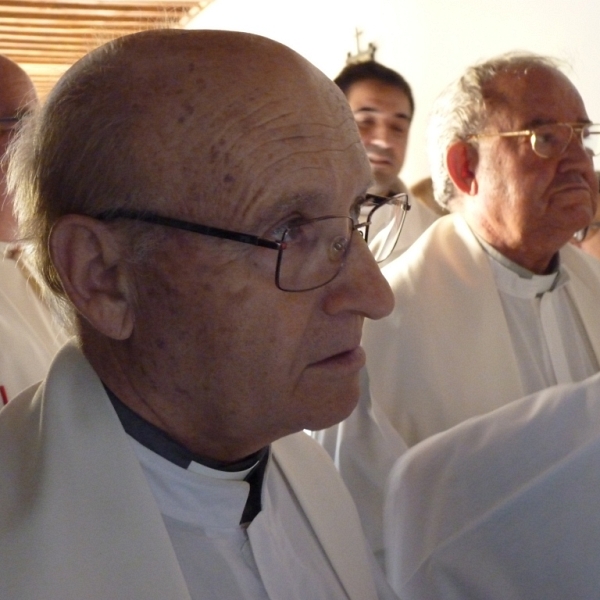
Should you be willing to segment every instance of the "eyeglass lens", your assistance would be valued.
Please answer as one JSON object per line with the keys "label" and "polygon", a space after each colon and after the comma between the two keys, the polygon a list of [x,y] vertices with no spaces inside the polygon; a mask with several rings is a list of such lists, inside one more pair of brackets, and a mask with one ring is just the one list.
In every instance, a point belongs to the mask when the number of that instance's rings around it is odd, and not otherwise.
{"label": "eyeglass lens", "polygon": [[376,261],[380,263],[386,260],[392,253],[398,241],[407,214],[404,204],[399,202],[390,204],[392,215],[386,227],[380,231],[369,245]]}
{"label": "eyeglass lens", "polygon": [[[283,245],[279,252],[277,268],[277,286],[286,291],[307,291],[324,285],[335,278],[341,269],[348,251],[354,229],[365,227],[365,223],[355,225],[351,217],[324,217],[305,222],[287,229],[282,239]],[[399,237],[409,205],[404,194],[398,197],[390,198],[388,203],[378,206],[370,215],[381,213],[386,224],[369,246],[377,262],[381,262],[390,256]]]}
{"label": "eyeglass lens", "polygon": [[348,217],[327,217],[316,219],[287,229],[283,238],[285,246],[280,252],[278,265],[277,284],[283,291],[304,291],[320,287],[335,278],[341,269],[348,250],[353,229],[352,219]]}
{"label": "eyeglass lens", "polygon": [[375,224],[380,223],[384,224],[373,238],[368,237],[369,247],[374,256],[375,260],[379,263],[383,262],[390,256],[396,245],[402,229],[408,208],[405,194],[397,197],[393,197],[389,199],[388,203],[375,210],[371,215],[371,219]]}
{"label": "eyeglass lens", "polygon": [[582,141],[584,147],[593,156],[600,154],[600,126],[596,125],[582,126],[581,130],[577,127],[574,132],[572,125],[566,124],[549,124],[536,127],[531,137],[532,148],[540,157],[551,158],[556,157],[562,154],[566,149],[571,140],[573,135],[579,135]]}

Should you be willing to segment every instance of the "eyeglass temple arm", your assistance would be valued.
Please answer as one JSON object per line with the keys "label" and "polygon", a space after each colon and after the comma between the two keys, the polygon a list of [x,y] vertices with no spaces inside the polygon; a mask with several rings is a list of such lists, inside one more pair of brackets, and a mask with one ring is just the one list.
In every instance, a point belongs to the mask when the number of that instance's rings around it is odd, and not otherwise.
{"label": "eyeglass temple arm", "polygon": [[411,205],[409,199],[408,194],[404,193],[400,193],[393,196],[388,197],[371,194],[366,194],[365,200],[376,205],[368,213],[365,223],[358,223],[358,227],[364,227],[364,237],[367,244],[369,240],[369,230],[372,223],[371,219],[376,211],[383,206],[390,204],[391,200],[396,199],[400,201],[403,209],[402,222],[402,226],[405,220],[407,211],[411,209]]}
{"label": "eyeglass temple arm", "polygon": [[257,236],[193,223],[150,213],[145,213],[132,210],[121,209],[102,212],[94,217],[100,220],[107,221],[115,220],[120,218],[140,221],[148,223],[161,225],[214,237],[231,240],[267,248],[279,249],[283,243],[265,239]]}

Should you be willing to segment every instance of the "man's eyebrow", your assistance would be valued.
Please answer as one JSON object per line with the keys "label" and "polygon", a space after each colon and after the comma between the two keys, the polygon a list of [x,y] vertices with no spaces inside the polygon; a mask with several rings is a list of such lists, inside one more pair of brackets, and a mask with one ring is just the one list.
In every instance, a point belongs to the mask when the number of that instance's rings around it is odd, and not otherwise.
{"label": "man's eyebrow", "polygon": [[309,211],[312,206],[318,202],[322,202],[326,199],[326,195],[321,192],[300,192],[286,195],[281,197],[278,202],[265,210],[260,217],[260,224],[264,226],[271,225],[275,222],[287,216],[292,212],[304,213]]}
{"label": "man's eyebrow", "polygon": [[[332,209],[323,208],[323,204],[328,204],[327,200],[331,196],[320,191],[308,191],[289,195],[281,198],[280,202],[264,211],[260,217],[260,226],[268,226],[287,216],[294,212],[310,218],[336,214],[339,212]],[[372,182],[364,187],[364,191],[353,198],[349,208],[349,212],[363,201],[368,188]],[[316,211],[314,207],[317,202],[321,208]]]}
{"label": "man's eyebrow", "polygon": [[[353,114],[371,113],[378,114],[384,112],[373,107],[365,106],[353,111]],[[392,114],[394,118],[403,119],[411,121],[411,116],[406,114],[402,112]]]}
{"label": "man's eyebrow", "polygon": [[[523,129],[531,129],[539,126],[559,123],[559,121],[555,119],[544,119],[538,118],[532,120],[524,125]],[[569,124],[575,124],[588,125],[594,123],[588,118],[583,118],[575,121],[569,122]]]}

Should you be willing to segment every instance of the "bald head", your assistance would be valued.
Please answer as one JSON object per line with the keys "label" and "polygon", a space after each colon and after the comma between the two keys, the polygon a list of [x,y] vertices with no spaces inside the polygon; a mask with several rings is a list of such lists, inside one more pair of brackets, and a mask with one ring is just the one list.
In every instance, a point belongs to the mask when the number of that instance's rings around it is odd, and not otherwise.
{"label": "bald head", "polygon": [[[354,121],[342,93],[316,68],[292,50],[272,40],[249,34],[219,31],[154,30],[126,36],[93,51],[71,68],[53,89],[36,123],[36,153],[30,143],[21,150],[21,171],[15,173],[14,182],[29,181],[30,185],[18,185],[23,194],[18,209],[25,233],[37,240],[43,273],[55,291],[63,293],[46,251],[49,233],[56,219],[67,213],[94,214],[116,208],[145,208],[178,214],[183,217],[201,207],[204,220],[220,227],[229,222],[230,214],[245,211],[268,184],[267,167],[275,174],[278,155],[283,150],[317,156],[319,149],[333,142],[342,149],[358,139]],[[307,154],[307,139],[312,140]]]}
{"label": "bald head", "polygon": [[[165,31],[146,32],[122,38],[110,47],[92,53],[70,71],[49,100],[46,122],[52,122],[56,111],[71,111],[72,130],[65,130],[65,146],[78,137],[82,126],[65,98],[74,97],[86,105],[77,107],[89,125],[93,111],[93,121],[105,130],[113,130],[113,139],[100,139],[93,148],[101,154],[107,149],[113,151],[122,141],[123,173],[113,167],[118,186],[131,184],[134,177],[136,190],[144,182],[144,204],[150,200],[162,202],[177,184],[179,194],[198,196],[199,189],[189,189],[190,172],[204,175],[203,194],[228,193],[237,188],[244,177],[244,158],[258,146],[264,126],[275,120],[274,126],[285,126],[286,121],[311,125],[304,117],[317,107],[325,115],[331,115],[345,107],[345,102],[337,91],[316,68],[288,48],[268,39],[248,34],[216,31]],[[339,125],[339,116],[329,125]]]}
{"label": "bald head", "polygon": [[[248,188],[257,178],[256,152],[267,154],[279,151],[268,144],[273,129],[289,128],[287,143],[292,145],[305,135],[311,136],[317,152],[323,132],[330,138],[329,128],[342,127],[344,119],[350,119],[344,98],[321,72],[290,49],[271,40],[253,35],[218,31],[162,31],[124,39],[119,51],[126,60],[115,60],[122,70],[113,74],[120,79],[115,86],[131,90],[121,109],[138,116],[132,138],[136,140],[140,174],[153,190],[153,200],[162,203],[167,195],[172,196],[174,186],[188,208],[194,201],[203,202],[205,210],[215,209],[220,212],[224,204],[216,198],[253,194]],[[143,140],[144,153],[140,153],[139,140]]]}
{"label": "bald head", "polygon": [[0,87],[0,112],[2,116],[10,116],[9,113],[29,108],[37,99],[35,90],[32,81],[24,70],[17,64],[5,56],[0,55],[0,81],[2,84]]}
{"label": "bald head", "polygon": [[352,220],[371,183],[371,170],[347,102],[338,87],[295,52],[271,40],[243,33],[208,31],[154,31],[128,36],[95,51],[72,68],[55,87],[38,118],[23,131],[10,180],[18,185],[16,203],[44,265],[46,279],[74,310],[82,349],[101,379],[132,409],[199,454],[221,460],[236,460],[293,431],[324,428],[349,414],[358,398],[358,372],[364,362],[359,343],[364,316],[379,318],[391,310],[392,295],[364,241],[354,233]]}
{"label": "bald head", "polygon": [[12,203],[7,191],[6,178],[6,162],[4,158],[9,142],[15,130],[15,122],[10,120],[32,110],[37,101],[35,89],[29,77],[21,67],[6,57],[0,55],[0,119],[5,120],[0,123],[0,241],[11,241],[16,236],[16,222],[13,214]]}

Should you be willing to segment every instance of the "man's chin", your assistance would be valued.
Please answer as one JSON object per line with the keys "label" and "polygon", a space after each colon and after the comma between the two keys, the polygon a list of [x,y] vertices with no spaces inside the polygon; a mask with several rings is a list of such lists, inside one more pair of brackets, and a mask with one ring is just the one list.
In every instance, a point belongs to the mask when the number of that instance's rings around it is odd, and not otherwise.
{"label": "man's chin", "polygon": [[338,395],[327,402],[328,409],[312,416],[310,425],[306,429],[318,430],[326,429],[339,423],[348,417],[357,406],[359,398],[359,388],[357,384],[356,388],[348,389],[344,396]]}
{"label": "man's chin", "polygon": [[377,171],[373,169],[373,176],[375,183],[369,191],[376,194],[383,195],[387,194],[392,189],[393,189],[397,179],[397,173],[392,173],[388,171]]}

